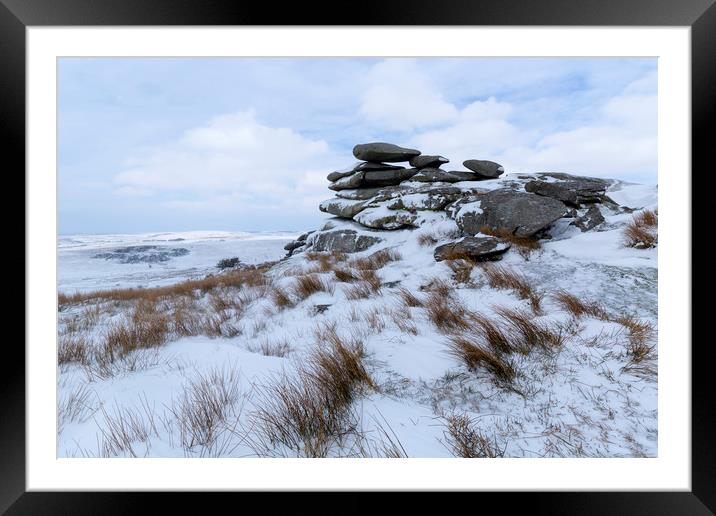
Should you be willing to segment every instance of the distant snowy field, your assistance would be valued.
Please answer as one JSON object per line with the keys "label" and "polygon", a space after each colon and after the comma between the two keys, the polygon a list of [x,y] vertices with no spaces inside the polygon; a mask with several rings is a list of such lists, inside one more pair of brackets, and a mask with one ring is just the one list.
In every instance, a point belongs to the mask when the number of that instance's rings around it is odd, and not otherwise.
{"label": "distant snowy field", "polygon": [[[188,278],[199,277],[216,270],[216,263],[223,258],[239,257],[243,263],[253,264],[280,259],[287,253],[283,248],[286,243],[297,237],[296,233],[262,233],[208,231],[133,234],[83,235],[59,236],[58,241],[58,287],[60,292],[70,292],[110,288],[159,286],[173,283]],[[157,257],[164,252],[166,261],[151,261],[151,256]],[[136,258],[135,264],[122,262],[132,256]],[[130,248],[124,255],[114,251]],[[109,254],[115,256],[111,258],[96,257]]]}

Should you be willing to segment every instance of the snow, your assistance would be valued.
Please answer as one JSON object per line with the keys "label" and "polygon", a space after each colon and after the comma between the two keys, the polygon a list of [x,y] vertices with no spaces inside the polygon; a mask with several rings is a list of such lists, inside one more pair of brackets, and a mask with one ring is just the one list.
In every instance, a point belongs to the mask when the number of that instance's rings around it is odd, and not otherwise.
{"label": "snow", "polygon": [[[211,231],[102,235],[81,235],[59,236],[58,241],[58,287],[61,292],[69,292],[121,287],[144,287],[170,284],[191,277],[200,277],[217,270],[215,266],[219,260],[236,256],[244,263],[253,264],[281,259],[285,254],[284,245],[299,235],[292,233],[259,233]],[[96,254],[120,247],[155,245],[167,250],[181,248],[189,249],[189,254],[158,263],[124,263],[92,257]]]}
{"label": "snow", "polygon": [[[557,236],[527,258],[510,250],[499,264],[519,271],[544,295],[542,312],[534,321],[562,326],[568,334],[560,351],[512,356],[519,374],[511,390],[500,384],[485,370],[470,371],[447,350],[448,336],[432,324],[424,308],[401,306],[398,287],[404,287],[423,300],[430,294],[420,289],[438,277],[452,285],[456,304],[493,318],[497,306],[529,310],[529,303],[511,291],[491,288],[480,266],[472,270],[468,283],[456,283],[448,263],[433,260],[433,247],[455,240],[456,224],[442,213],[421,212],[420,228],[381,232],[382,243],[351,257],[364,257],[382,248],[396,250],[401,257],[376,271],[384,285],[379,293],[366,299],[350,300],[345,296],[351,284],[338,282],[331,272],[319,272],[304,253],[281,262],[268,273],[278,290],[291,293],[298,272],[312,270],[332,288],[278,311],[267,294],[257,289],[254,301],[230,321],[242,330],[232,337],[172,337],[166,345],[136,353],[146,357],[143,366],[104,378],[89,375],[83,365],[65,364],[58,367],[58,397],[61,406],[79,392],[87,392],[78,415],[60,417],[57,452],[60,457],[106,456],[198,457],[203,456],[249,457],[258,454],[246,436],[252,435],[251,416],[263,387],[279,376],[294,374],[314,347],[316,327],[334,325],[344,338],[360,338],[366,350],[365,365],[379,389],[365,393],[352,404],[363,434],[377,443],[386,431],[412,457],[452,457],[446,442],[446,416],[463,413],[474,419],[479,430],[512,457],[610,457],[657,456],[657,388],[655,359],[651,371],[630,367],[626,352],[627,336],[622,324],[585,317],[575,321],[548,295],[563,288],[584,301],[599,300],[610,314],[630,314],[656,325],[658,251],[622,248],[621,229],[631,215],[604,210],[606,222],[600,230],[582,233],[572,226],[556,228]],[[86,290],[119,286],[167,284],[213,271],[218,259],[235,256],[251,264],[284,256],[283,245],[294,235],[209,232],[61,237],[58,246],[61,291]],[[184,446],[174,412],[189,383],[212,372],[236,370],[239,396],[231,405],[231,422],[212,446]],[[188,248],[191,254],[157,264],[122,264],[91,258],[99,250],[149,243]],[[149,424],[149,412],[154,413],[153,429],[132,444],[132,452],[109,453],[103,448],[109,423],[118,410],[132,411]],[[635,207],[657,207],[656,187],[618,183],[607,193],[613,200]],[[100,343],[111,323],[120,320],[129,309],[106,303],[95,325],[79,334]],[[266,356],[260,351],[262,343],[284,342],[291,347],[285,356]],[[60,311],[60,332],[67,332],[67,323],[91,305],[82,305]],[[420,245],[418,238],[428,233],[439,241],[433,246]],[[350,221],[335,221],[336,227],[361,227]],[[198,299],[198,307],[210,307],[209,295]],[[415,334],[402,330],[397,323],[414,325]],[[314,309],[317,304],[331,305],[320,315]],[[331,449],[330,456],[346,455],[346,450]],[[374,210],[372,218],[396,212]],[[275,450],[278,456],[292,456],[291,450]]]}

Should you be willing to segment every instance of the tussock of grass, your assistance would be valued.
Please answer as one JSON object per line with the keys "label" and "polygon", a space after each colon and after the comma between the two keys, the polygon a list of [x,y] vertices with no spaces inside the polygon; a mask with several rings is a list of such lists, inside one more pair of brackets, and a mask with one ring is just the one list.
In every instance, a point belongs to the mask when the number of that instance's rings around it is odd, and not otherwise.
{"label": "tussock of grass", "polygon": [[499,381],[507,383],[512,383],[516,375],[515,369],[506,359],[493,349],[489,349],[477,338],[468,334],[452,335],[449,340],[449,353],[456,357],[466,365],[468,369],[473,371],[481,368],[485,369],[489,372]]}
{"label": "tussock of grass", "polygon": [[444,332],[448,332],[470,328],[471,323],[467,315],[466,310],[455,302],[448,296],[444,296],[438,291],[432,291],[423,305],[429,319],[438,329]]}
{"label": "tussock of grass", "polygon": [[371,269],[359,270],[359,278],[363,281],[369,285],[373,292],[379,292],[382,284],[380,278],[374,270]]}
{"label": "tussock of grass", "polygon": [[427,247],[433,246],[437,244],[439,240],[433,235],[428,233],[424,233],[418,237],[418,241],[419,245]]}
{"label": "tussock of grass", "polygon": [[646,321],[640,320],[633,316],[621,316],[615,319],[615,321],[625,327],[627,331],[627,353],[632,363],[639,363],[651,357],[653,350],[655,346],[650,343],[654,333],[654,328],[652,324]]}
{"label": "tussock of grass", "polygon": [[418,297],[405,287],[398,287],[398,294],[401,299],[403,304],[407,307],[422,307],[423,303]]}
{"label": "tussock of grass", "polygon": [[376,270],[382,268],[388,263],[402,259],[401,253],[393,249],[383,249],[363,258],[358,258],[351,261],[351,265],[357,269],[364,270]]}
{"label": "tussock of grass", "polygon": [[57,359],[59,365],[73,363],[86,364],[89,357],[87,340],[83,337],[77,336],[61,336],[58,341],[58,346]]}
{"label": "tussock of grass", "polygon": [[455,456],[465,458],[490,458],[503,457],[505,452],[505,448],[500,448],[495,439],[491,440],[486,437],[477,427],[477,423],[466,415],[451,415],[446,417],[447,428],[444,434],[447,441],[448,448]]}
{"label": "tussock of grass", "polygon": [[606,321],[610,319],[608,314],[600,303],[593,301],[582,301],[577,297],[569,293],[564,290],[560,290],[551,296],[561,308],[571,314],[576,318],[580,318],[584,316],[592,317],[597,319]]}
{"label": "tussock of grass", "polygon": [[257,353],[260,353],[265,356],[286,357],[293,349],[288,340],[286,339],[273,339],[265,338],[257,345],[252,345],[248,346],[249,351]]}
{"label": "tussock of grass", "polygon": [[349,269],[345,268],[334,268],[334,274],[337,280],[341,282],[351,283],[356,281],[359,279],[354,273],[354,272]]}
{"label": "tussock of grass", "polygon": [[293,287],[293,295],[300,301],[304,300],[314,294],[320,292],[329,292],[330,288],[318,275],[311,274],[299,276],[296,281]]}
{"label": "tussock of grass", "polygon": [[509,333],[517,338],[523,344],[519,347],[519,351],[526,354],[536,347],[548,350],[561,347],[564,341],[563,332],[558,328],[554,329],[545,324],[537,323],[531,315],[522,311],[501,307],[496,307],[495,311],[499,316],[507,328]]}
{"label": "tussock of grass", "polygon": [[224,429],[227,419],[234,415],[234,406],[240,397],[240,379],[238,371],[233,366],[221,369],[213,369],[205,373],[200,373],[185,386],[181,398],[172,405],[171,411],[178,424],[181,444],[186,450],[195,446],[208,446],[212,444]]}
{"label": "tussock of grass", "polygon": [[279,310],[283,310],[294,306],[294,302],[288,294],[288,293],[281,289],[277,288],[273,288],[270,295],[271,299],[274,304]]}
{"label": "tussock of grass", "polygon": [[374,293],[374,292],[370,284],[362,280],[361,282],[351,285],[344,289],[344,293],[347,300],[357,300],[370,298]]}
{"label": "tussock of grass", "polygon": [[658,214],[656,210],[642,210],[634,215],[631,221],[627,223],[622,232],[623,246],[640,249],[652,248],[656,246],[658,242]]}
{"label": "tussock of grass", "polygon": [[510,268],[503,266],[491,265],[483,267],[483,271],[491,288],[506,289],[514,291],[520,298],[528,300],[532,309],[536,313],[540,313],[543,294],[536,291],[526,277],[520,273]]}
{"label": "tussock of grass", "polygon": [[326,457],[334,445],[338,445],[355,430],[355,419],[350,407],[353,401],[367,389],[376,387],[363,364],[364,350],[359,341],[347,342],[337,334],[335,327],[322,326],[317,329],[318,344],[311,354],[300,366],[296,375],[277,378],[259,393],[257,408],[251,416],[257,431],[251,445],[260,453],[271,453],[277,445],[282,445],[298,456],[313,457]]}
{"label": "tussock of grass", "polygon": [[110,362],[123,358],[136,350],[161,346],[166,342],[169,329],[169,321],[166,315],[154,312],[144,312],[137,308],[131,318],[126,321],[113,324],[107,331],[101,352],[106,355]]}

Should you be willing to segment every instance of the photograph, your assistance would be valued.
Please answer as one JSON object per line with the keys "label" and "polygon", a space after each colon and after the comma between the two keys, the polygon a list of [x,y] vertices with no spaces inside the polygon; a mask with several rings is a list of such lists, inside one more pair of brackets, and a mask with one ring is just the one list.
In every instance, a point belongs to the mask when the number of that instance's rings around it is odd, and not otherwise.
{"label": "photograph", "polygon": [[655,57],[215,57],[67,56],[56,57],[57,221],[56,457],[60,459],[167,458],[456,459],[659,458],[659,190],[659,59]]}

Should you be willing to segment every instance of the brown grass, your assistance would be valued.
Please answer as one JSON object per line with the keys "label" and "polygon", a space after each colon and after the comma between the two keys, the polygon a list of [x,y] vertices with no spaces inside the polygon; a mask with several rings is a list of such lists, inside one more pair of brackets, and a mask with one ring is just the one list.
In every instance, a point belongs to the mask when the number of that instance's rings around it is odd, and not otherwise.
{"label": "brown grass", "polygon": [[427,315],[431,322],[441,331],[448,332],[469,328],[471,323],[464,308],[455,302],[448,296],[443,296],[439,291],[433,291],[428,297],[424,304]]}
{"label": "brown grass", "polygon": [[398,287],[398,293],[403,303],[407,307],[422,307],[423,303],[418,297],[405,287]]}
{"label": "brown grass", "polygon": [[257,429],[251,442],[257,452],[261,454],[273,453],[277,445],[281,445],[299,456],[312,457],[326,457],[335,444],[339,445],[355,431],[355,417],[351,410],[351,403],[367,389],[375,388],[375,384],[363,365],[364,349],[359,341],[347,342],[337,334],[334,327],[322,326],[317,329],[317,345],[309,357],[300,365],[296,375],[277,378],[259,393],[257,407],[252,416],[252,420]]}
{"label": "brown grass", "polygon": [[83,337],[77,336],[63,336],[58,339],[58,348],[57,355],[58,365],[73,363],[86,364],[89,357],[87,340]]}
{"label": "brown grass", "polygon": [[265,356],[286,357],[293,349],[288,340],[284,338],[285,339],[270,340],[266,338],[259,343],[258,346],[250,345],[248,347],[249,351],[256,353],[260,353]]}
{"label": "brown grass", "polygon": [[388,263],[402,259],[401,253],[393,249],[382,249],[366,257],[361,258],[357,258],[351,261],[351,265],[356,268],[362,270],[376,270],[381,268]]}
{"label": "brown grass", "polygon": [[363,281],[367,283],[374,292],[378,292],[380,289],[382,284],[380,278],[374,270],[371,269],[359,270],[359,278]]}
{"label": "brown grass", "polygon": [[653,350],[655,346],[650,343],[654,333],[654,328],[652,324],[647,321],[640,320],[633,316],[620,316],[614,320],[625,327],[627,331],[627,354],[633,363],[639,363],[646,359],[651,357]]}
{"label": "brown grass", "polygon": [[200,279],[187,280],[169,286],[148,288],[134,288],[103,290],[72,294],[58,293],[58,303],[60,308],[65,306],[92,300],[130,301],[141,300],[154,302],[161,299],[180,296],[195,297],[197,293],[206,293],[216,289],[235,287],[253,287],[265,285],[269,282],[263,274],[272,264],[266,264],[254,269],[242,270],[233,270]]}
{"label": "brown grass", "polygon": [[507,328],[507,330],[521,345],[514,347],[523,354],[527,354],[532,351],[535,347],[547,350],[561,347],[564,342],[564,336],[562,331],[558,327],[556,330],[551,328],[545,324],[541,324],[535,321],[532,315],[523,311],[515,310],[504,307],[495,307],[494,309]]}
{"label": "brown grass", "polygon": [[318,276],[314,274],[309,274],[307,275],[299,276],[296,281],[293,287],[293,295],[300,301],[304,300],[317,292],[329,292],[329,286]]}
{"label": "brown grass", "polygon": [[452,335],[449,340],[449,352],[464,363],[471,370],[475,370],[481,368],[485,369],[493,375],[497,381],[507,383],[512,383],[516,375],[515,368],[497,352],[486,348],[478,339],[468,335]]}
{"label": "brown grass", "polygon": [[493,236],[511,244],[516,251],[526,260],[528,260],[533,252],[540,249],[541,245],[539,240],[533,236],[529,237],[520,237],[505,229],[493,229],[487,226],[483,226],[480,230],[481,233],[488,235]]}
{"label": "brown grass", "polygon": [[272,301],[279,310],[283,310],[294,306],[294,302],[288,294],[287,292],[278,288],[272,288],[270,296]]}
{"label": "brown grass", "polygon": [[408,307],[402,307],[402,308],[394,309],[389,312],[391,318],[396,326],[401,332],[412,335],[418,335],[418,328],[411,320],[412,316]]}
{"label": "brown grass", "polygon": [[563,290],[559,290],[551,296],[562,309],[570,313],[576,318],[587,316],[606,321],[611,319],[602,305],[595,301],[582,301],[577,297]]}
{"label": "brown grass", "polygon": [[640,249],[652,248],[656,246],[658,242],[658,214],[656,210],[642,210],[634,215],[631,221],[627,223],[622,232],[623,246]]}
{"label": "brown grass", "polygon": [[344,288],[344,292],[346,299],[351,300],[357,300],[370,298],[374,293],[373,289],[369,283],[362,281]]}
{"label": "brown grass", "polygon": [[213,369],[205,373],[200,373],[185,386],[181,398],[172,404],[171,411],[178,423],[181,443],[186,450],[195,446],[210,446],[224,430],[228,418],[234,416],[234,407],[240,396],[240,381],[238,372],[233,366],[222,369]]}
{"label": "brown grass", "polygon": [[427,247],[436,245],[438,243],[438,239],[433,235],[432,234],[424,233],[425,234],[421,234],[418,238],[418,241],[419,245]]}
{"label": "brown grass", "polygon": [[455,456],[465,458],[490,458],[503,457],[505,453],[505,449],[498,446],[495,438],[491,441],[478,429],[475,421],[471,419],[466,415],[451,415],[446,417],[447,429],[444,433],[448,444],[448,448]]}
{"label": "brown grass", "polygon": [[483,271],[491,288],[506,289],[514,291],[520,298],[528,300],[533,311],[536,313],[541,313],[541,302],[543,298],[543,294],[536,291],[529,281],[525,276],[510,268],[503,266],[491,265],[483,267]]}
{"label": "brown grass", "polygon": [[334,268],[334,274],[337,280],[341,282],[344,282],[348,283],[357,281],[358,277],[349,269],[345,268]]}
{"label": "brown grass", "polygon": [[161,346],[166,342],[169,329],[169,319],[165,314],[157,312],[154,304],[139,303],[130,318],[123,322],[114,323],[109,328],[105,335],[104,343],[101,349],[101,353],[105,354],[110,362],[123,358],[136,350]]}

